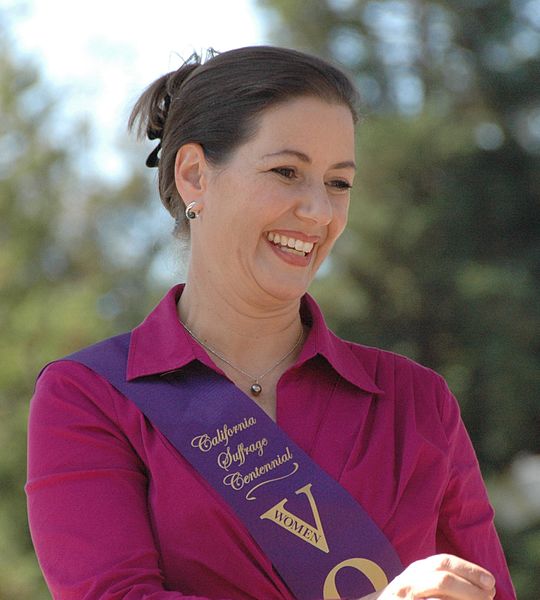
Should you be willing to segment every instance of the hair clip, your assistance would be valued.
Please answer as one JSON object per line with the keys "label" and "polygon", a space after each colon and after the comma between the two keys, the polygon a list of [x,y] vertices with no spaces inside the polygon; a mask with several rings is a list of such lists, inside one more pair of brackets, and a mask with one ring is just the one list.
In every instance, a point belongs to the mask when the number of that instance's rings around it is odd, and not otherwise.
{"label": "hair clip", "polygon": [[158,154],[161,149],[161,140],[156,147],[148,156],[145,163],[147,167],[151,168],[158,167],[159,163],[159,158]]}

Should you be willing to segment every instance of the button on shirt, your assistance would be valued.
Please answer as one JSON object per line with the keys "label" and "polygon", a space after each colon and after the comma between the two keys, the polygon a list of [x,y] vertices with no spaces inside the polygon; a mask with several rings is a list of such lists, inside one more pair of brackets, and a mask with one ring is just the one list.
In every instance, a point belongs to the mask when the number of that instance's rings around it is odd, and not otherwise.
{"label": "button on shirt", "polygon": [[[60,360],[48,366],[38,380],[30,411],[27,495],[31,533],[41,567],[54,598],[71,600],[208,598],[227,600],[292,600],[292,596],[265,555],[229,507],[135,406],[103,379],[79,363]],[[516,599],[493,521],[493,517],[472,446],[460,418],[458,405],[440,376],[404,357],[338,339],[327,327],[315,301],[306,295],[302,302],[302,316],[310,331],[295,365],[282,375],[277,387],[277,423],[310,457],[357,499],[393,545],[404,565],[436,553],[448,552],[486,567],[497,579],[497,600]],[[222,373],[178,321],[176,305],[183,286],[175,286],[140,326],[132,331],[126,378],[130,379],[181,369],[194,360]]]}

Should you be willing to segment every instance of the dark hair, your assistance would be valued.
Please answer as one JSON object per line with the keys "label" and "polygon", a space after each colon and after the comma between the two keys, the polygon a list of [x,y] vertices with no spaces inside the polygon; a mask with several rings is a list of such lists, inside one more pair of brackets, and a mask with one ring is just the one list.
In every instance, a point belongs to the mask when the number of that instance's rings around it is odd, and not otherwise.
{"label": "dark hair", "polygon": [[256,131],[258,115],[269,107],[300,96],[314,96],[328,101],[341,103],[348,106],[356,123],[358,95],[354,85],[342,71],[320,58],[290,49],[266,46],[252,46],[220,53],[210,52],[205,61],[195,53],[177,70],[162,76],[147,88],[135,105],[129,119],[129,130],[137,124],[138,136],[159,140],[159,144],[149,156],[146,165],[159,168],[159,190],[162,202],[177,222],[183,221],[180,198],[175,186],[174,169],[177,151],[184,143],[195,142],[200,144],[209,162],[214,165],[222,164],[234,149],[249,139]]}

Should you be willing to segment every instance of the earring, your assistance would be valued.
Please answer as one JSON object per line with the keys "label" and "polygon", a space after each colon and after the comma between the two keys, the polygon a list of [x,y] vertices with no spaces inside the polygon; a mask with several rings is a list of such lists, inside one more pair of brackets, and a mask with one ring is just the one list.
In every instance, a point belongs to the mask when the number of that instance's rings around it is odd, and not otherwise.
{"label": "earring", "polygon": [[199,206],[197,202],[192,202],[186,207],[185,211],[185,215],[187,219],[192,220],[198,218],[200,212],[202,208],[203,207]]}

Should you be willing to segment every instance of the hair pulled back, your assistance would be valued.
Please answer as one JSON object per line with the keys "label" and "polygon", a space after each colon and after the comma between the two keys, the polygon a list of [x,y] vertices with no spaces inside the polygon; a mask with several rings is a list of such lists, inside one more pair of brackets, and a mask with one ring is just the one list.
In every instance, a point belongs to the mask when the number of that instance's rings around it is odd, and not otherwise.
{"label": "hair pulled back", "polygon": [[178,69],[162,76],[147,88],[136,103],[129,119],[130,130],[137,126],[138,136],[160,141],[145,161],[148,167],[158,167],[159,192],[163,203],[177,222],[183,221],[183,206],[175,184],[175,161],[177,152],[182,145],[192,142],[200,144],[208,161],[215,166],[224,163],[233,150],[248,140],[256,132],[258,116],[267,108],[300,96],[311,96],[348,106],[356,122],[358,95],[354,86],[342,71],[320,58],[290,49],[266,46],[252,46],[220,53],[210,52],[205,62],[196,52]]}

